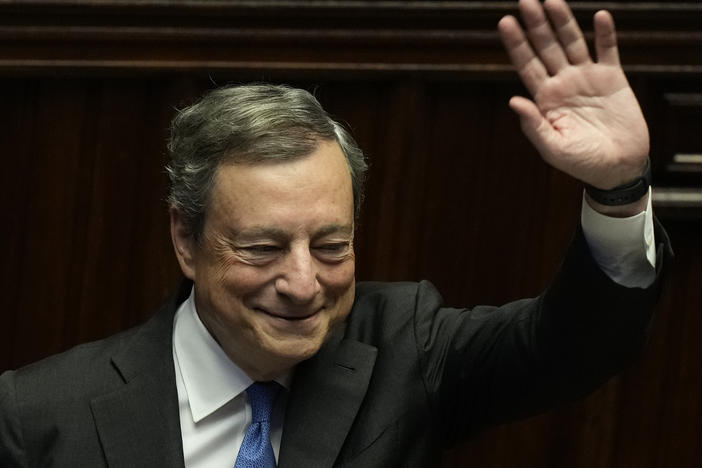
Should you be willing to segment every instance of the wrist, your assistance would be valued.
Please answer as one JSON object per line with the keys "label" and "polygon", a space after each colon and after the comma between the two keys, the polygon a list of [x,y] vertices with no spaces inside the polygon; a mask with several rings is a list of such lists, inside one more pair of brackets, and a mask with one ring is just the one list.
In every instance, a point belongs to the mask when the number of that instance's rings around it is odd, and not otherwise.
{"label": "wrist", "polygon": [[642,174],[635,178],[615,187],[607,189],[602,189],[586,183],[585,188],[587,194],[590,200],[600,206],[609,207],[617,207],[635,204],[645,197],[649,190],[651,183],[650,159],[647,159]]}
{"label": "wrist", "polygon": [[594,200],[586,190],[584,196],[586,203],[594,210],[603,215],[618,218],[629,218],[647,210],[648,206],[649,192],[647,191],[645,195],[640,199],[628,204],[614,206],[601,204]]}

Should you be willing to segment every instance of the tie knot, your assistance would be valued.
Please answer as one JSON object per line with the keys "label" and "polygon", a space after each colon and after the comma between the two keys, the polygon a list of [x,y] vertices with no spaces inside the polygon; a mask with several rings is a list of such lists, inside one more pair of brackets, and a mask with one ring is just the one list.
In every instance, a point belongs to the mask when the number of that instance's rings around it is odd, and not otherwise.
{"label": "tie knot", "polygon": [[261,422],[270,420],[274,402],[280,388],[276,382],[255,382],[247,388],[247,393],[252,410],[252,422]]}

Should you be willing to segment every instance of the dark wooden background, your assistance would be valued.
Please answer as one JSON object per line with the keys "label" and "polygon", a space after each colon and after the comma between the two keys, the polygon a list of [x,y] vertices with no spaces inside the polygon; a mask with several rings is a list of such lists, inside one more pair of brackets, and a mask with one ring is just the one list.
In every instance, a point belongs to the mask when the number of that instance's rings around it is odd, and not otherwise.
{"label": "dark wooden background", "polygon": [[[99,338],[144,321],[178,282],[179,272],[170,247],[165,203],[166,177],[164,172],[166,127],[176,110],[215,85],[256,80],[284,82],[314,90],[327,109],[349,125],[372,161],[367,201],[357,239],[359,279],[401,280],[432,279],[452,305],[494,304],[539,293],[553,273],[578,221],[581,186],[544,165],[522,135],[506,101],[512,94],[524,92],[508,65],[494,29],[499,17],[514,10],[514,2],[212,1],[20,0],[0,2],[0,281],[0,371],[17,367],[82,342]],[[666,467],[702,467],[702,217],[702,5],[698,2],[621,2],[609,2],[619,26],[623,61],[651,126],[656,210],[672,237],[678,257],[653,327],[649,345],[640,362],[586,400],[522,422],[495,429],[447,454],[443,466],[516,467]],[[584,1],[572,4],[585,29],[591,30],[591,15],[603,4]]]}

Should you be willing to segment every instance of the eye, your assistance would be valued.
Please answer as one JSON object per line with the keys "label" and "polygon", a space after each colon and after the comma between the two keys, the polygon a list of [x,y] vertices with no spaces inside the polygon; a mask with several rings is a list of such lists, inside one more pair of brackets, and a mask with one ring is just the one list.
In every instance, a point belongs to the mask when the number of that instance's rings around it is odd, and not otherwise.
{"label": "eye", "polygon": [[259,255],[271,254],[279,252],[282,249],[276,245],[266,244],[259,244],[255,245],[245,246],[240,249],[250,254]]}
{"label": "eye", "polygon": [[321,244],[313,247],[316,254],[320,259],[328,261],[340,261],[344,259],[349,250],[350,242],[343,241],[345,242],[330,242]]}
{"label": "eye", "polygon": [[284,248],[282,245],[275,243],[256,243],[252,244],[248,244],[232,245],[232,249],[236,252],[237,257],[243,262],[255,266],[264,266],[279,259],[283,253]]}
{"label": "eye", "polygon": [[335,252],[342,251],[348,248],[349,244],[348,242],[341,242],[337,243],[330,243],[324,244],[315,248],[324,252]]}

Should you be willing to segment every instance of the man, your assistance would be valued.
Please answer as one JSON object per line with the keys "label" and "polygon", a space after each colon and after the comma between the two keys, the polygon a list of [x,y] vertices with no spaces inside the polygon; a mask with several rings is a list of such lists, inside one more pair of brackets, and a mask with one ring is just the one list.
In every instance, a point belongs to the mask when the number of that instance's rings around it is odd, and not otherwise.
{"label": "man", "polygon": [[437,465],[443,449],[487,426],[534,413],[589,392],[631,361],[643,344],[667,248],[655,250],[648,184],[648,133],[640,109],[619,65],[613,21],[606,11],[595,14],[597,62],[593,64],[579,28],[563,0],[547,0],[546,14],[537,0],[521,0],[520,7],[530,42],[512,16],[500,20],[499,31],[515,66],[535,100],[515,97],[509,103],[520,117],[524,131],[548,163],[589,185],[583,208],[583,232],[578,233],[557,277],[539,298],[468,310],[446,308],[431,284],[354,283],[354,221],[361,202],[365,161],[348,134],[328,117],[309,93],[284,87],[256,85],[215,91],[174,119],[170,144],[171,230],[175,252],[187,281],[171,301],[143,326],[3,375],[0,379],[0,466],[270,466],[291,467],[416,467]]}

